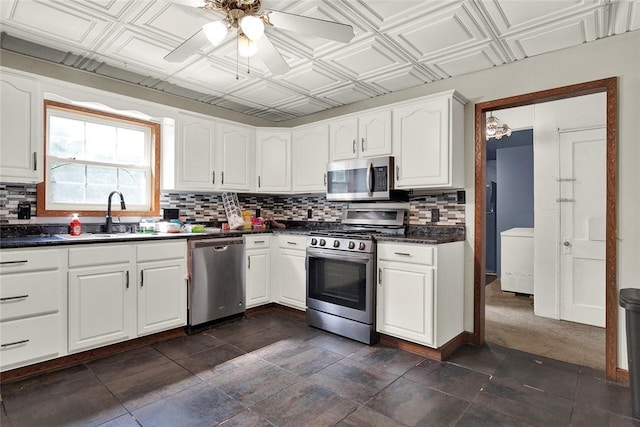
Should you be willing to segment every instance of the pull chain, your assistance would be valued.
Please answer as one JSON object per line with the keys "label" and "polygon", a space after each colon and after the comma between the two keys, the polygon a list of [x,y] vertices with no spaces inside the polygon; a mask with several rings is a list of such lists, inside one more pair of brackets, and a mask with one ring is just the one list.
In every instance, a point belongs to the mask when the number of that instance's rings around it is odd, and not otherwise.
{"label": "pull chain", "polygon": [[239,80],[239,34],[237,34],[236,37],[236,80]]}

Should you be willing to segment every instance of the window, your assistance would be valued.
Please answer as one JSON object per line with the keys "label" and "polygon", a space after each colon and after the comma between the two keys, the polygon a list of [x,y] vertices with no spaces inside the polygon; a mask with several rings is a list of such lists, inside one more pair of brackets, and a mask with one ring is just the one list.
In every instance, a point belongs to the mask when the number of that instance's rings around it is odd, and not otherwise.
{"label": "window", "polygon": [[154,216],[159,214],[159,194],[160,124],[152,122],[52,101],[45,101],[45,181],[37,186],[38,216],[65,216],[77,211],[85,216],[103,216],[107,208],[108,195],[115,189],[123,194],[127,207],[127,211],[119,211],[119,203],[113,205],[118,216]]}

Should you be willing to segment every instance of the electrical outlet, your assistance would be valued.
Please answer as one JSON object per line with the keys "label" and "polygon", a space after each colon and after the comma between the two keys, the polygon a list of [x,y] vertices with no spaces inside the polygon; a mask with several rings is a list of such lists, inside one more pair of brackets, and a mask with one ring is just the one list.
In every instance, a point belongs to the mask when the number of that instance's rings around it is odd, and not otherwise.
{"label": "electrical outlet", "polygon": [[31,207],[30,203],[19,203],[18,206],[18,219],[30,219],[31,217]]}
{"label": "electrical outlet", "polygon": [[466,194],[464,190],[458,190],[456,196],[456,200],[457,204],[465,204],[466,202]]}
{"label": "electrical outlet", "polygon": [[308,219],[312,219],[312,210],[310,207],[307,211],[307,217]]}
{"label": "electrical outlet", "polygon": [[431,209],[431,222],[433,223],[438,223],[440,218],[439,209],[435,208],[433,209]]}

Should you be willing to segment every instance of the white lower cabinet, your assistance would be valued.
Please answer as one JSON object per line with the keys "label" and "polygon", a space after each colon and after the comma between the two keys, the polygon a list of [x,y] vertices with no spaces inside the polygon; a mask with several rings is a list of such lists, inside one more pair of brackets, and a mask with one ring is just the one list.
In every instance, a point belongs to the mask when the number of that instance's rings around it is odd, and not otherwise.
{"label": "white lower cabinet", "polygon": [[306,270],[305,266],[306,256],[306,236],[302,235],[286,234],[278,234],[278,241],[279,250],[278,263],[278,288],[277,302],[283,305],[302,310],[306,310]]}
{"label": "white lower cabinet", "polygon": [[94,245],[88,246],[79,246],[69,250],[68,298],[69,302],[69,339],[68,348],[69,352],[77,352],[134,338],[136,334],[136,304],[137,298],[135,280],[135,246],[126,244]]}
{"label": "white lower cabinet", "polygon": [[464,252],[463,241],[436,245],[408,244],[380,242],[377,247],[378,274],[377,279],[377,330],[382,333],[434,348],[440,347],[459,334],[463,332],[463,272]]}
{"label": "white lower cabinet", "polygon": [[67,355],[66,284],[67,251],[63,249],[40,248],[38,249],[19,249],[1,250],[0,258],[0,370],[3,371]]}
{"label": "white lower cabinet", "polygon": [[187,317],[187,302],[186,241],[178,242],[156,242],[137,245],[137,276],[138,280],[137,317],[137,334],[141,336],[185,325]]}
{"label": "white lower cabinet", "polygon": [[152,242],[135,245],[126,244],[90,245],[69,249],[69,352],[82,351],[185,325],[186,321],[186,242],[182,240],[177,242]]}
{"label": "white lower cabinet", "polygon": [[252,236],[245,236],[246,260],[245,268],[246,288],[246,299],[245,304],[246,308],[251,308],[271,302],[271,253],[270,246],[272,236],[263,234]]}

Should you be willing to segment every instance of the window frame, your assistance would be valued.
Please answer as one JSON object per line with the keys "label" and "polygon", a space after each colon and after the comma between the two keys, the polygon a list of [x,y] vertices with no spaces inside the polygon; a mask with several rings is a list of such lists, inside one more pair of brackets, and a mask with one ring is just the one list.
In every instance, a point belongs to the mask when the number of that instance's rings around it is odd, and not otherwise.
{"label": "window frame", "polygon": [[132,124],[147,127],[150,135],[150,190],[150,210],[120,210],[116,208],[114,216],[123,217],[159,216],[160,188],[161,136],[161,124],[154,122],[103,111],[59,102],[51,100],[44,100],[44,112],[43,158],[44,168],[43,181],[36,185],[36,206],[37,216],[62,217],[77,213],[85,217],[102,217],[106,215],[107,205],[107,200],[104,201],[104,210],[76,210],[48,209],[47,204],[47,184],[50,171],[47,163],[48,155],[48,113],[50,109],[93,117],[103,120],[119,122],[125,124]]}

